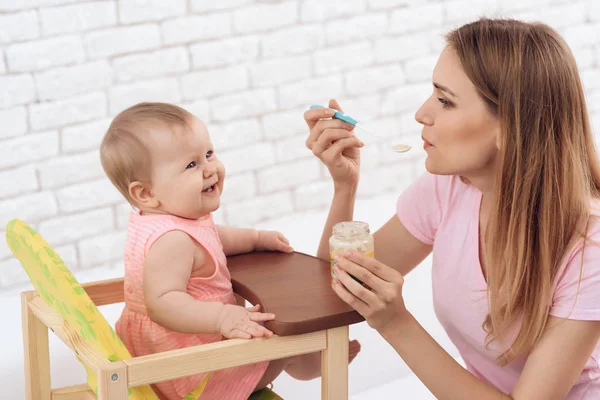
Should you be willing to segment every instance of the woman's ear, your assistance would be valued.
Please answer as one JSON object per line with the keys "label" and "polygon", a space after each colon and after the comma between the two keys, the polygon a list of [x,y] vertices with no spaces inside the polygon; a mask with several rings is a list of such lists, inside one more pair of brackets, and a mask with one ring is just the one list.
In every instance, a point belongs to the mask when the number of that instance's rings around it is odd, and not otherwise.
{"label": "woman's ear", "polygon": [[128,191],[131,198],[138,208],[157,208],[160,204],[159,200],[154,196],[148,185],[138,181],[134,181],[129,184]]}
{"label": "woman's ear", "polygon": [[498,123],[495,129],[494,128],[495,143],[498,150],[500,150],[502,145],[502,141],[500,125]]}

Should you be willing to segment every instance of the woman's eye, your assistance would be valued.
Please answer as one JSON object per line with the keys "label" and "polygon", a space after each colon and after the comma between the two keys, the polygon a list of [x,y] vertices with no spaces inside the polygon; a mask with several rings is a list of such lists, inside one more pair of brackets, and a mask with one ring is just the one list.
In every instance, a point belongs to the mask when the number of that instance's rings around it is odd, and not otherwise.
{"label": "woman's eye", "polygon": [[197,165],[195,161],[190,162],[187,166],[186,169],[194,168]]}
{"label": "woman's eye", "polygon": [[443,108],[448,108],[452,106],[453,104],[449,101],[443,98],[438,98],[439,102],[442,104]]}
{"label": "woman's eye", "polygon": [[206,153],[206,157],[207,159],[211,157],[214,153],[215,152],[211,150]]}

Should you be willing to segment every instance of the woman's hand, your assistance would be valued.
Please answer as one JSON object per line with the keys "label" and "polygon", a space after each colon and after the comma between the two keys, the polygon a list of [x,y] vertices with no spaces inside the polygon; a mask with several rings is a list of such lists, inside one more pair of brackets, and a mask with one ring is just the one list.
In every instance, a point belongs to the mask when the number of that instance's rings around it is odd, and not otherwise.
{"label": "woman's hand", "polygon": [[[370,326],[378,331],[384,336],[386,328],[396,326],[404,320],[409,314],[405,306],[402,295],[403,277],[400,273],[371,257],[367,257],[362,253],[350,250],[343,253],[336,253],[332,256],[336,264],[335,271],[337,278],[332,285],[333,289],[340,298],[362,315]],[[364,286],[353,279],[350,274],[363,282]]]}
{"label": "woman's hand", "polygon": [[310,129],[310,134],[305,145],[327,166],[336,186],[348,186],[355,187],[358,183],[359,177],[360,155],[359,148],[365,144],[353,134],[354,126],[337,119],[331,119],[334,113],[331,109],[342,111],[336,100],[330,100],[328,108],[318,108],[305,111],[304,118]]}

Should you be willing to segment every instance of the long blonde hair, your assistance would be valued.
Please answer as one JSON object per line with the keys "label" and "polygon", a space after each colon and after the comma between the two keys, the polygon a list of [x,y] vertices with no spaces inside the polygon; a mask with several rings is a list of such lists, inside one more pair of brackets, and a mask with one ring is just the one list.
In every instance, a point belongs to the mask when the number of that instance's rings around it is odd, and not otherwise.
{"label": "long blonde hair", "polygon": [[504,365],[530,350],[539,340],[547,322],[552,301],[553,285],[563,258],[575,241],[585,237],[591,199],[600,197],[600,170],[585,102],[584,92],[574,57],[565,42],[555,30],[542,23],[527,23],[515,20],[483,18],[452,31],[446,36],[447,45],[458,53],[464,70],[491,112],[500,119],[501,139],[493,205],[485,237],[489,311],[482,328],[488,333],[488,344],[495,339],[505,339],[511,326],[521,326],[518,334],[497,359]]}

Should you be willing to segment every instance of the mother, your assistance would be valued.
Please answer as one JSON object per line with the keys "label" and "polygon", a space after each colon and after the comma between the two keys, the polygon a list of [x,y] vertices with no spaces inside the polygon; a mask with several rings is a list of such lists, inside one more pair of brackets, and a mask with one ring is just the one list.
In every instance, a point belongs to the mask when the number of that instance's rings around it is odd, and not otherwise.
{"label": "mother", "polygon": [[[574,58],[564,40],[547,25],[508,20],[482,19],[451,31],[433,73],[433,92],[414,116],[423,127],[422,136],[427,154],[426,173],[398,198],[396,214],[374,234],[376,261],[353,252],[336,255],[339,280],[332,285],[337,294],[366,318],[367,322],[387,340],[417,376],[438,399],[600,399],[599,339],[600,335],[600,170],[586,109],[584,93]],[[352,219],[359,172],[361,142],[352,134],[352,126],[331,117],[331,109],[311,109],[304,114],[311,131],[306,144],[328,168],[334,181],[335,193],[317,256],[328,260],[328,238],[334,223]],[[464,369],[432,339],[405,307],[402,297],[403,277],[433,252],[433,302],[438,318],[468,366]],[[355,275],[371,289],[363,287],[348,275]],[[336,101],[330,101],[329,108],[340,109]]]}

